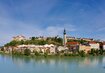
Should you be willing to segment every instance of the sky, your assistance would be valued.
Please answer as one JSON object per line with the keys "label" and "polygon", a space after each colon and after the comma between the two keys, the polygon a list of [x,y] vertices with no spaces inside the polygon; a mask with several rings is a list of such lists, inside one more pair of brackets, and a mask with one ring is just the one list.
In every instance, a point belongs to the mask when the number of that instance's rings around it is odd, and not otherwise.
{"label": "sky", "polygon": [[13,36],[22,35],[26,36],[27,38],[33,36],[54,36],[58,35],[62,37],[64,28],[66,29],[67,33],[67,35],[77,37],[91,38],[105,40],[105,4],[105,0],[0,0],[0,45],[3,45],[11,40]]}

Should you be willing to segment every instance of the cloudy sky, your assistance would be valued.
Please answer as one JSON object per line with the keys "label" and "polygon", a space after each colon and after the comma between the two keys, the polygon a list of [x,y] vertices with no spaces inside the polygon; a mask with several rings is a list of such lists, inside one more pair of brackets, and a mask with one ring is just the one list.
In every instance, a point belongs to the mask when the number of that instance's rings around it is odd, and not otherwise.
{"label": "cloudy sky", "polygon": [[71,36],[82,37],[100,39],[105,39],[105,0],[0,0],[0,45],[2,45],[11,40],[13,36],[19,35],[23,35],[27,37],[34,36],[41,36],[39,35],[48,36],[53,36],[57,35],[62,36],[63,29],[66,28],[67,32],[67,34]]}

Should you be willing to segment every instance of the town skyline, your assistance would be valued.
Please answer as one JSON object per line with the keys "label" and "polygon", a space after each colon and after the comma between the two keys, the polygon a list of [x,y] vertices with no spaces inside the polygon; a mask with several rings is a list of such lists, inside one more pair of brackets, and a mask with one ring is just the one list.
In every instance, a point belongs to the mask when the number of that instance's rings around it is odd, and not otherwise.
{"label": "town skyline", "polygon": [[105,33],[104,35],[105,30],[104,26],[105,22],[104,23],[105,15],[105,4],[104,6],[105,1],[103,0],[65,0],[40,0],[42,1],[34,0],[0,0],[0,35],[1,33],[0,40],[0,45],[4,45],[6,43],[10,41],[13,36],[19,35],[21,34],[27,37],[36,36],[55,36],[57,35],[62,36],[62,31],[63,33],[64,27],[67,31],[67,34],[71,36],[78,37],[91,38],[105,40]]}

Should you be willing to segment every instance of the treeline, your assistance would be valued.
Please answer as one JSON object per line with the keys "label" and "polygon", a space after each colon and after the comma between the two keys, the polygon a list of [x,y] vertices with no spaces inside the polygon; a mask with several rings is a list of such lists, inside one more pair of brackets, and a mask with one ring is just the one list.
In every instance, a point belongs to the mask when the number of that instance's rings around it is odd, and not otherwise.
{"label": "treeline", "polygon": [[58,45],[62,45],[63,40],[61,39],[63,38],[58,37],[60,38],[55,37],[53,38],[48,38],[45,40],[38,40],[37,38],[33,37],[29,40],[22,41],[24,40],[18,41],[14,41],[16,40],[11,41],[3,46],[15,46],[25,44],[26,45],[30,44],[39,45],[52,44],[60,46]]}
{"label": "treeline", "polygon": [[78,54],[83,57],[88,55],[97,56],[101,55],[105,55],[105,50],[101,49],[93,49],[95,48],[91,49],[88,53],[86,53],[83,51],[79,51]]}
{"label": "treeline", "polygon": [[[97,49],[95,50],[94,48],[89,51],[90,52],[84,53],[86,52],[82,50],[82,51],[75,52],[69,53],[63,53],[64,56],[79,56],[83,57],[88,56],[94,56],[105,55],[105,50],[101,49]],[[60,52],[59,54],[61,54]]]}

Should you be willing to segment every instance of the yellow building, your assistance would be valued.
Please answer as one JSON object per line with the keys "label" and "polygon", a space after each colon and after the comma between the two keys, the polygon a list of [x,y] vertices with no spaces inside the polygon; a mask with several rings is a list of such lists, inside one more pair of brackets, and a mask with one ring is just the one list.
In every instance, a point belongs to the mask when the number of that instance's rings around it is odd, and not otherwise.
{"label": "yellow building", "polygon": [[91,46],[87,45],[81,45],[80,43],[79,47],[79,51],[85,51],[83,52],[87,53],[91,50]]}

